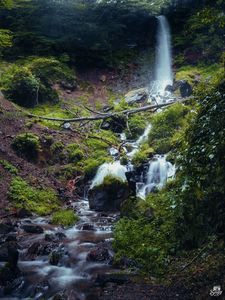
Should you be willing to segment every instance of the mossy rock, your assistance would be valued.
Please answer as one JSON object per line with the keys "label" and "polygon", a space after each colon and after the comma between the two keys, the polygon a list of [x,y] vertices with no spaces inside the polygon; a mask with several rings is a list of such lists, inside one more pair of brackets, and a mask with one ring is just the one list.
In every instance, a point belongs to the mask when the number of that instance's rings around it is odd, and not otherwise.
{"label": "mossy rock", "polygon": [[65,210],[58,211],[54,213],[53,213],[51,221],[53,224],[65,226],[71,226],[75,224],[79,219],[79,218],[74,212],[72,209],[67,209]]}
{"label": "mossy rock", "polygon": [[121,205],[129,196],[129,190],[128,183],[123,181],[121,181],[121,179],[114,177],[110,176],[106,176],[102,184],[99,185],[94,187],[89,191],[89,195],[88,196],[90,208],[95,210],[98,211],[119,211],[121,207]]}
{"label": "mossy rock", "polygon": [[38,159],[39,154],[41,150],[41,147],[40,138],[36,135],[32,133],[24,133],[16,136],[12,143],[12,147],[13,149],[17,154],[18,155],[25,158],[29,161],[37,161]]}

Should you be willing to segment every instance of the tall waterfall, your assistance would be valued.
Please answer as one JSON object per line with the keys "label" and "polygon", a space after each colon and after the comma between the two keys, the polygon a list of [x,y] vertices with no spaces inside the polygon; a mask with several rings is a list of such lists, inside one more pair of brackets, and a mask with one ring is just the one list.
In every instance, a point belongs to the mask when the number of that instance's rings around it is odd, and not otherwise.
{"label": "tall waterfall", "polygon": [[167,85],[171,85],[173,83],[172,64],[171,42],[170,32],[169,25],[167,21],[166,17],[161,15],[157,17],[158,21],[157,43],[156,58],[155,74],[156,78],[157,92],[164,94],[164,91]]}

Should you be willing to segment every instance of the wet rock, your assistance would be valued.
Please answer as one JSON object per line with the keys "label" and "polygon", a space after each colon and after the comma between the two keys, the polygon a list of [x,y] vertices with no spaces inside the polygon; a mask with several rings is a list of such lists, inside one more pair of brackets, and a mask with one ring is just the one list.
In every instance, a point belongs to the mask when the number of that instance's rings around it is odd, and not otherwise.
{"label": "wet rock", "polygon": [[179,89],[180,90],[180,94],[182,98],[188,97],[192,95],[192,88],[190,84],[189,84],[187,80],[178,80],[180,81],[175,81],[173,85],[173,89],[174,91]]}
{"label": "wet rock", "polygon": [[93,224],[83,224],[81,228],[83,230],[90,231],[94,231],[95,229]]}
{"label": "wet rock", "polygon": [[11,282],[12,284],[14,280],[21,275],[21,274],[20,270],[16,267],[12,267],[9,263],[6,263],[4,267],[0,268],[0,285],[6,286],[7,287]]}
{"label": "wet rock", "polygon": [[170,93],[174,92],[174,88],[173,85],[167,85],[165,89],[165,91],[172,92]]}
{"label": "wet rock", "polygon": [[4,223],[0,223],[0,234],[7,234],[11,232],[12,230],[13,232],[14,227],[12,225]]}
{"label": "wet rock", "polygon": [[65,234],[62,232],[57,232],[55,235],[58,239],[60,241],[66,238],[67,238],[66,234]]}
{"label": "wet rock", "polygon": [[27,252],[27,256],[30,258],[38,256],[40,254],[42,246],[40,243],[41,242],[35,242],[28,248]]}
{"label": "wet rock", "polygon": [[18,270],[17,276],[20,276],[20,277],[16,278],[11,282],[12,281],[7,282],[7,284],[4,289],[4,293],[5,295],[13,293],[11,292],[15,290],[17,291],[17,293],[21,290],[22,290],[25,284],[24,278],[21,276],[20,275],[20,273]]}
{"label": "wet rock", "polygon": [[50,285],[48,281],[46,279],[45,281],[38,283],[35,287],[35,299],[43,299],[43,297],[41,296],[45,295],[46,291],[47,293],[50,288]]}
{"label": "wet rock", "polygon": [[124,284],[130,282],[133,276],[129,274],[115,273],[109,274],[111,273],[107,273],[103,274],[98,274],[97,278],[96,276],[95,284],[100,286],[104,286],[109,283],[122,284]]}
{"label": "wet rock", "polygon": [[28,249],[25,258],[30,259],[34,259],[38,256],[50,255],[49,254],[59,245],[52,243],[34,242]]}
{"label": "wet rock", "polygon": [[183,96],[183,98],[191,96],[192,92],[192,88],[190,84],[186,81],[185,80],[181,82],[180,87],[180,92],[182,98]]}
{"label": "wet rock", "polygon": [[132,104],[138,102],[142,102],[148,99],[148,92],[147,88],[143,88],[139,89],[133,90],[128,93],[125,95],[125,99],[128,104]]}
{"label": "wet rock", "polygon": [[98,247],[94,249],[93,249],[88,253],[87,257],[87,261],[99,262],[110,261],[112,258],[112,256],[109,251],[106,247]]}
{"label": "wet rock", "polygon": [[45,237],[45,241],[52,242],[56,243],[57,242],[61,241],[66,238],[66,235],[65,234],[61,232],[58,232],[54,234],[46,234]]}
{"label": "wet rock", "polygon": [[12,241],[13,242],[5,242],[4,244],[0,245],[0,261],[7,262],[9,263],[11,267],[16,267],[17,265],[19,254],[17,248],[18,247],[17,243]]}
{"label": "wet rock", "polygon": [[18,210],[16,214],[17,217],[20,218],[24,218],[32,216],[32,213],[24,208],[22,208]]}
{"label": "wet rock", "polygon": [[129,196],[129,187],[127,182],[123,182],[115,178],[110,178],[110,180],[105,181],[100,185],[96,186],[92,189],[89,192],[88,198],[89,200],[90,209],[93,209],[97,211],[119,211],[121,207],[121,205]]}
{"label": "wet rock", "polygon": [[23,225],[22,228],[26,233],[36,234],[40,234],[44,232],[43,228],[41,226],[35,225]]}
{"label": "wet rock", "polygon": [[52,265],[58,265],[59,262],[62,257],[63,254],[61,250],[59,249],[52,251],[49,258],[49,263]]}

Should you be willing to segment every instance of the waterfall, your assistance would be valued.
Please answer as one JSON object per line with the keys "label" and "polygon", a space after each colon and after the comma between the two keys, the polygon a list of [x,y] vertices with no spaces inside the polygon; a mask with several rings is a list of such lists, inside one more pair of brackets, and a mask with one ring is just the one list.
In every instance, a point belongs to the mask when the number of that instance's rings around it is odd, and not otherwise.
{"label": "waterfall", "polygon": [[127,168],[119,163],[121,162],[119,161],[114,161],[116,162],[109,163],[105,163],[100,166],[92,182],[90,189],[103,183],[106,176],[110,176],[118,178],[123,181],[127,181],[125,173],[127,172]]}
{"label": "waterfall", "polygon": [[159,94],[164,95],[165,89],[167,85],[171,85],[173,82],[172,65],[171,42],[170,32],[169,25],[165,16],[159,16],[157,17],[158,21],[157,43],[156,56],[156,61],[155,72],[156,80],[155,85],[156,85],[154,89],[156,93],[161,93]]}
{"label": "waterfall", "polygon": [[162,155],[163,156],[156,155],[154,159],[149,163],[149,169],[147,175],[147,180],[146,184],[140,186],[138,190],[138,196],[142,198],[145,198],[147,194],[148,194],[156,189],[160,189],[164,186],[167,181],[168,178],[172,178],[175,174],[175,166],[170,163],[170,162],[166,161],[166,156]]}

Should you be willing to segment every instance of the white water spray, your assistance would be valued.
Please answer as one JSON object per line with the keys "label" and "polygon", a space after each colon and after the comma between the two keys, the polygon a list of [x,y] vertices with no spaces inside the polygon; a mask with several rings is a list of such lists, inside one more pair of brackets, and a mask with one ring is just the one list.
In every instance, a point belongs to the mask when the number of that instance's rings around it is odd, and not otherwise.
{"label": "white water spray", "polygon": [[127,168],[119,163],[121,162],[119,161],[114,161],[116,162],[109,163],[105,163],[101,165],[98,169],[97,173],[94,178],[91,185],[90,189],[103,183],[106,176],[110,176],[118,178],[123,181],[125,182],[127,180],[126,177],[125,173],[127,172]]}
{"label": "white water spray", "polygon": [[165,89],[167,85],[172,85],[173,81],[172,64],[171,41],[169,25],[165,16],[159,16],[157,17],[158,21],[157,44],[156,57],[156,61],[155,72],[156,80],[154,84],[154,88],[153,88],[155,93],[158,93],[163,96],[165,95]]}
{"label": "white water spray", "polygon": [[166,157],[157,155],[149,164],[149,168],[147,176],[147,181],[145,185],[141,186],[139,190],[138,191],[138,196],[144,199],[146,195],[153,191],[155,189],[162,189],[166,182],[167,182],[168,178],[172,178],[175,174],[175,166],[170,163],[170,162],[166,161]]}

